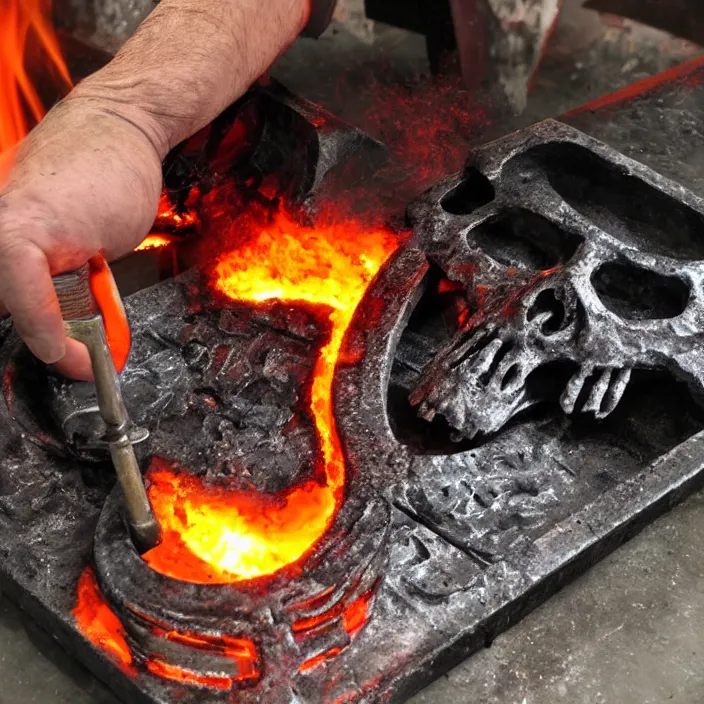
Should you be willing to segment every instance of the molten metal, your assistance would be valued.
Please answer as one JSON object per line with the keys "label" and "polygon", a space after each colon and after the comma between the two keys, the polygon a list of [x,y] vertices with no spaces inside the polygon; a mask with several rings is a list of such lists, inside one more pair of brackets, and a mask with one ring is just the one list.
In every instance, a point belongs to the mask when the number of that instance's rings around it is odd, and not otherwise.
{"label": "molten metal", "polygon": [[345,468],[332,411],[331,389],[335,367],[345,332],[369,284],[398,243],[391,233],[383,229],[367,229],[355,223],[311,227],[302,225],[281,210],[270,220],[246,217],[248,232],[241,233],[242,246],[221,256],[214,270],[213,288],[231,299],[258,304],[273,300],[317,306],[328,315],[333,327],[329,341],[321,350],[315,366],[310,401],[322,453],[324,481],[308,480],[278,496],[230,490],[223,486],[206,485],[203,480],[156,458],[148,474],[150,498],[165,535],[162,544],[144,557],[152,568],[174,579],[198,583],[229,583],[271,574],[299,560],[319,541],[332,521],[344,494]]}
{"label": "molten metal", "polygon": [[78,584],[78,599],[73,614],[81,631],[87,639],[97,647],[109,654],[118,665],[125,669],[129,670],[133,660],[131,652],[125,638],[125,630],[117,617],[109,607],[99,587],[94,573],[91,568],[86,568],[82,574]]}

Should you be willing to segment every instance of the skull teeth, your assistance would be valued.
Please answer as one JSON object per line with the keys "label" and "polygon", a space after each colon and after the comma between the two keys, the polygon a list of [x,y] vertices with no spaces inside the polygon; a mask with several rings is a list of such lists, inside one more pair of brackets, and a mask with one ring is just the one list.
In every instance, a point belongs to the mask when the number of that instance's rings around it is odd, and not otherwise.
{"label": "skull teeth", "polygon": [[[592,413],[598,419],[603,419],[613,412],[623,396],[629,382],[631,373],[631,368],[619,369],[609,368],[595,369],[588,367],[582,367],[569,381],[560,401],[565,414],[571,414],[576,411],[584,413]],[[579,408],[578,403],[588,382],[590,383],[589,393],[586,400]]]}

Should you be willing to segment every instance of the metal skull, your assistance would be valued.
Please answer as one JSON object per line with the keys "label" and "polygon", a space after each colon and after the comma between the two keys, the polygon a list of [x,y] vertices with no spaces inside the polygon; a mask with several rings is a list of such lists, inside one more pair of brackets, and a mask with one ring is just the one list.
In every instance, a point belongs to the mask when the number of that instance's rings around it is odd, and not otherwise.
{"label": "metal skull", "polygon": [[418,243],[449,280],[462,284],[470,312],[451,341],[442,347],[420,376],[409,400],[428,422],[442,415],[460,440],[497,432],[519,413],[557,394],[566,415],[581,411],[602,420],[618,406],[635,368],[666,370],[689,384],[695,396],[704,399],[704,307],[704,202],[685,189],[577,131],[551,120],[481,149],[464,172],[438,185],[415,203],[409,211]]}

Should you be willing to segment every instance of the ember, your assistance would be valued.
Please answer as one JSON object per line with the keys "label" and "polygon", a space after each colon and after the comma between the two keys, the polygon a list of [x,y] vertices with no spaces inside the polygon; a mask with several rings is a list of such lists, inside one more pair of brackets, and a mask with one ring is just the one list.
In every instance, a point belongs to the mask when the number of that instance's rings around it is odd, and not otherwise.
{"label": "ember", "polygon": [[197,583],[232,582],[271,574],[303,557],[322,537],[343,497],[345,470],[332,412],[331,389],[335,366],[344,334],[369,283],[398,244],[387,229],[367,229],[356,223],[305,227],[281,209],[271,223],[250,213],[233,225],[233,231],[245,226],[250,235],[241,234],[242,246],[220,256],[214,270],[213,287],[230,299],[258,303],[275,300],[318,306],[328,314],[333,325],[330,339],[319,353],[311,391],[311,410],[315,419],[324,465],[324,481],[310,480],[280,496],[229,491],[223,487],[206,486],[199,478],[175,470],[156,458],[149,473],[151,501],[164,530],[164,542],[144,557],[152,568],[175,579]]}

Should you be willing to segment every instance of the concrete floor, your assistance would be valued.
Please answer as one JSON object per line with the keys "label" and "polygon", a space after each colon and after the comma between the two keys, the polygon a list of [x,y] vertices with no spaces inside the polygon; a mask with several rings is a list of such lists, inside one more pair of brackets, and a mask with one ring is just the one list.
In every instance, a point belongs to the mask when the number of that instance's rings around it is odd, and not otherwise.
{"label": "concrete floor", "polygon": [[[668,514],[497,640],[492,647],[476,655],[412,699],[412,704],[547,704],[564,701],[573,704],[701,704],[704,700],[704,573],[704,492]],[[522,123],[556,114],[699,53],[699,48],[627,23],[613,22],[581,9],[579,0],[567,0],[566,11],[555,35]],[[78,664],[66,656],[48,635],[30,623],[8,599],[0,599],[0,704],[117,704],[113,696]],[[330,90],[338,81],[340,68],[355,65],[371,71],[380,59],[402,74],[423,71],[422,40],[386,29],[372,46],[351,38],[333,38],[334,51],[324,44],[302,44],[279,64],[277,74],[294,90],[326,103],[343,116],[351,104],[343,90]],[[327,51],[336,57],[321,64],[317,59]],[[347,81],[349,90],[358,90],[353,81]]]}
{"label": "concrete floor", "polygon": [[704,537],[704,494],[699,494],[660,520],[495,641],[492,647],[474,656],[411,700],[411,704],[548,704],[562,702],[573,704],[701,704],[704,700],[704,556],[701,548]]}

